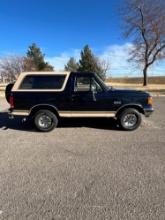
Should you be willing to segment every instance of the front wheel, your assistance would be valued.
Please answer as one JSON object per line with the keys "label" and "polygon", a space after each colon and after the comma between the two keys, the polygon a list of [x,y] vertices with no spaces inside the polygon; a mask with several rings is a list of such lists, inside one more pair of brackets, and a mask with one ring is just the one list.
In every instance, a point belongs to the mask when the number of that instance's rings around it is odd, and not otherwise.
{"label": "front wheel", "polygon": [[120,126],[125,130],[130,131],[132,131],[136,129],[140,126],[141,122],[141,115],[136,109],[131,108],[123,110],[123,113],[122,111],[118,118]]}
{"label": "front wheel", "polygon": [[40,110],[35,114],[34,121],[36,127],[39,131],[48,132],[52,130],[57,127],[58,123],[58,119],[54,113],[48,110]]}

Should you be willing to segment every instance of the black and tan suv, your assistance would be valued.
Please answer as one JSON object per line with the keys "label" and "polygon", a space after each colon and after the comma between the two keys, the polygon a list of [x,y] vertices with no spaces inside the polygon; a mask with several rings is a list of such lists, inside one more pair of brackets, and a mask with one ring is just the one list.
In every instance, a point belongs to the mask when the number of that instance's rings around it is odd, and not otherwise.
{"label": "black and tan suv", "polygon": [[148,116],[153,112],[152,101],[152,97],[146,92],[130,90],[121,90],[109,87],[100,79],[98,75],[94,73],[82,72],[30,72],[28,73],[21,73],[17,81],[13,84],[9,84],[6,89],[6,97],[10,105],[9,113],[12,118],[18,116],[24,117],[26,119],[30,118],[33,119],[34,123],[38,130],[43,131],[49,131],[56,127],[61,117],[92,117],[96,118],[98,117],[115,118],[123,129],[128,130],[134,130],[139,127],[141,120],[141,114]]}

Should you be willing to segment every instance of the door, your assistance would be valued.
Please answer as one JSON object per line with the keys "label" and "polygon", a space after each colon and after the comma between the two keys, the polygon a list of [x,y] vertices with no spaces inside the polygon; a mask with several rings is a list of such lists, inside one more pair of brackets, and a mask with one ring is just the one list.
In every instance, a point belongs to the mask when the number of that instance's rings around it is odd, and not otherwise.
{"label": "door", "polygon": [[101,112],[103,113],[107,111],[111,111],[112,107],[112,105],[111,100],[109,96],[109,92],[108,92],[100,85],[98,80],[92,74],[92,76],[87,74],[85,77],[83,73],[83,75],[78,75],[74,77],[74,87],[72,88],[71,99],[71,110],[74,111],[86,111],[91,113],[94,112]]}
{"label": "door", "polygon": [[96,105],[95,101],[96,102],[93,91],[92,92],[91,81],[91,77],[89,76],[77,76],[74,78],[74,82],[71,95],[71,110],[76,111],[85,111],[94,110]]}

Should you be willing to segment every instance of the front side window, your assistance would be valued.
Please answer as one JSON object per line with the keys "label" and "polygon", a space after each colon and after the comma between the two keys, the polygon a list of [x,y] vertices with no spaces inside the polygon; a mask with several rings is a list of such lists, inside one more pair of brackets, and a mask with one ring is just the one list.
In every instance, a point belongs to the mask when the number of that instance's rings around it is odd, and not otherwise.
{"label": "front side window", "polygon": [[61,89],[64,83],[65,77],[67,76],[63,75],[29,75],[24,78],[22,83],[21,84],[19,89],[27,90],[30,89]]}
{"label": "front side window", "polygon": [[77,77],[75,81],[75,84],[74,91],[80,92],[87,91],[85,92],[89,91],[92,91],[101,92],[102,90],[101,86],[99,84],[94,78],[95,77]]}
{"label": "front side window", "polygon": [[91,78],[89,77],[77,77],[75,81],[75,89],[74,90],[79,92],[84,91],[90,91],[91,89]]}

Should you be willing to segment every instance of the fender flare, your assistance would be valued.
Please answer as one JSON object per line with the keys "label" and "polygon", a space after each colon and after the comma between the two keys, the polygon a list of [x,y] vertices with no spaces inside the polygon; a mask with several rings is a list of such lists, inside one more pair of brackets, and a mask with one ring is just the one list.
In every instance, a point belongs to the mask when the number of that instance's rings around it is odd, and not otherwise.
{"label": "fender flare", "polygon": [[117,108],[116,115],[115,114],[116,118],[124,109],[129,108],[133,108],[139,111],[140,113],[145,114],[145,112],[142,106],[143,105],[137,104],[132,103],[130,104],[126,104],[122,106],[118,109]]}
{"label": "fender flare", "polygon": [[30,107],[29,116],[30,116],[34,115],[36,112],[42,109],[45,109],[50,110],[56,114],[58,117],[59,115],[58,110],[54,105],[48,104],[38,104],[36,105],[31,108]]}

